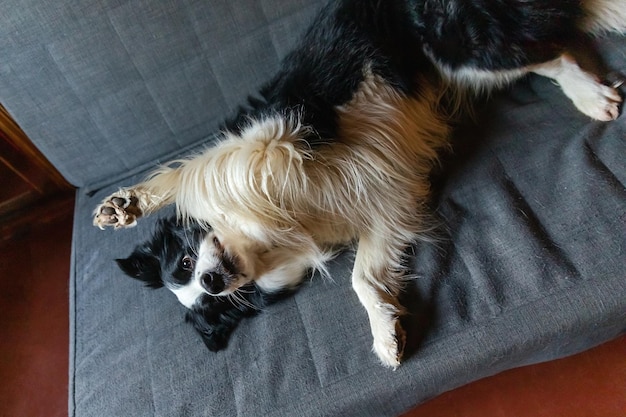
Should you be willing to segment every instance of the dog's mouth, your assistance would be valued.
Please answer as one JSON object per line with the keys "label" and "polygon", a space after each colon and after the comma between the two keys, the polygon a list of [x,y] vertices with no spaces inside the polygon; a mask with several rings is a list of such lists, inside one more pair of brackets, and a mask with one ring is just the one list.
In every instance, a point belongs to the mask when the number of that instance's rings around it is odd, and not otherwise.
{"label": "dog's mouth", "polygon": [[209,308],[209,309],[216,303],[232,303],[236,305],[241,305],[252,306],[252,304],[247,304],[247,298],[257,290],[253,282],[249,282],[230,292],[218,295],[210,294],[205,292],[198,297],[193,305],[189,308],[197,313],[202,313],[204,309]]}

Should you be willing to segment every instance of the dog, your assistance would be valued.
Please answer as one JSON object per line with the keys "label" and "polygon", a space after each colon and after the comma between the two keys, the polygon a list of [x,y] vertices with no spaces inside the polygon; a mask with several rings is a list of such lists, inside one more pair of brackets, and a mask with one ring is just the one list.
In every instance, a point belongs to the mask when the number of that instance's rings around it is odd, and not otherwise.
{"label": "dog", "polygon": [[[181,303],[188,308],[185,315],[185,321],[191,324],[200,335],[207,348],[211,351],[219,351],[226,347],[231,334],[242,319],[256,314],[264,308],[280,299],[287,292],[281,292],[269,294],[262,291],[252,282],[225,297],[218,297],[204,293],[197,298],[197,289],[191,289],[199,283],[194,279],[197,262],[207,251],[207,246],[214,238],[212,230],[207,230],[194,221],[190,222],[184,226],[174,217],[167,217],[158,220],[154,233],[149,240],[136,246],[129,257],[115,260],[121,270],[130,277],[142,281],[147,287],[155,289],[164,287],[172,291]],[[201,273],[201,282],[213,293],[219,293],[218,281],[211,278],[211,274],[222,272],[210,271]],[[228,270],[233,264],[228,255],[224,253],[218,269]]]}
{"label": "dog", "polygon": [[[607,122],[618,117],[622,99],[616,88],[603,84],[597,76],[580,67],[567,45],[579,33],[623,32],[626,27],[626,0],[385,0],[337,0],[325,5],[295,50],[285,57],[277,74],[224,127],[216,143],[203,152],[161,167],[140,184],[125,188],[104,199],[94,212],[95,226],[133,227],[138,219],[174,202],[181,219],[193,219],[214,232],[197,261],[192,285],[182,298],[191,307],[206,294],[225,296],[252,282],[267,293],[295,287],[309,269],[325,272],[324,265],[338,245],[356,245],[351,285],[369,317],[374,351],[383,365],[396,369],[401,362],[406,337],[399,321],[404,312],[397,298],[408,275],[404,265],[404,249],[427,233],[432,226],[428,216],[429,174],[441,151],[448,147],[452,123],[476,94],[502,87],[531,72],[553,79],[576,108],[593,119]],[[223,256],[231,260],[229,268],[219,268]]]}

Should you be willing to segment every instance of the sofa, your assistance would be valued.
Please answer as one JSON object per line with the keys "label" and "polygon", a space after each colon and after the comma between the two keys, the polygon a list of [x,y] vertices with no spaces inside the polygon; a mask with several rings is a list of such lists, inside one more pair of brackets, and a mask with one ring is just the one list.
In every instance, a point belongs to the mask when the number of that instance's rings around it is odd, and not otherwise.
{"label": "sofa", "polygon": [[[127,256],[135,245],[147,239],[158,216],[145,219],[137,228],[102,231],[92,226],[92,213],[97,203],[119,187],[134,184],[158,164],[209,145],[224,120],[274,72],[322,3],[314,0],[61,0],[4,0],[0,32],[0,101],[42,152],[76,188],[70,284],[70,361],[69,416],[88,416],[395,416],[438,394],[504,370],[574,354],[624,334],[626,326],[626,116],[609,123],[596,122],[579,113],[550,80],[531,75],[476,106],[476,117],[456,127],[452,150],[433,174],[432,210],[438,220],[435,240],[408,248],[409,268],[414,276],[401,297],[409,313],[403,320],[408,336],[405,362],[395,371],[382,367],[372,352],[368,318],[349,285],[353,254],[348,248],[330,263],[331,280],[313,276],[295,293],[241,323],[223,352],[209,352],[193,329],[184,322],[184,308],[167,290],[147,290],[117,269],[114,259]],[[578,42],[606,68],[626,74],[626,39],[614,34]]]}

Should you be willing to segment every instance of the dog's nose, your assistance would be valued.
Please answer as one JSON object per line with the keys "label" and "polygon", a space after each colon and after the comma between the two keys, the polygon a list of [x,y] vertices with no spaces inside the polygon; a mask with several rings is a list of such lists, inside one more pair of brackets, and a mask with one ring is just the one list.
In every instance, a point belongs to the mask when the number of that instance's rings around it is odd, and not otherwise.
{"label": "dog's nose", "polygon": [[211,272],[204,272],[201,277],[201,281],[203,286],[210,294],[214,295],[218,294],[224,290],[225,286],[224,280],[222,275],[217,273]]}

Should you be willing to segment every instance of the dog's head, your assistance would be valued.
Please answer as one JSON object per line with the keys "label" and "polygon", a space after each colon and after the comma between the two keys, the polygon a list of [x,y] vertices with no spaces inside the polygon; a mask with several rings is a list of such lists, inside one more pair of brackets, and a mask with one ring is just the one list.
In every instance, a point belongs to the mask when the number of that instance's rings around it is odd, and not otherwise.
{"label": "dog's head", "polygon": [[213,230],[204,228],[192,221],[185,228],[173,218],[159,220],[155,233],[149,241],[137,246],[129,258],[116,260],[121,269],[128,275],[143,282],[150,288],[159,288],[164,286],[173,292],[181,303],[189,309],[201,301],[203,295],[221,296],[229,294],[251,281],[242,255],[228,250],[223,246]]}
{"label": "dog's head", "polygon": [[[151,239],[137,246],[128,258],[115,260],[120,268],[129,276],[143,282],[150,288],[166,287],[174,293],[182,304],[189,309],[186,318],[202,336],[205,343],[210,350],[219,350],[225,346],[230,333],[243,317],[253,314],[266,303],[266,296],[248,279],[239,256],[229,253],[220,242],[212,229],[204,228],[194,222],[183,226],[173,217],[160,220]],[[229,288],[240,289],[234,292]]]}

